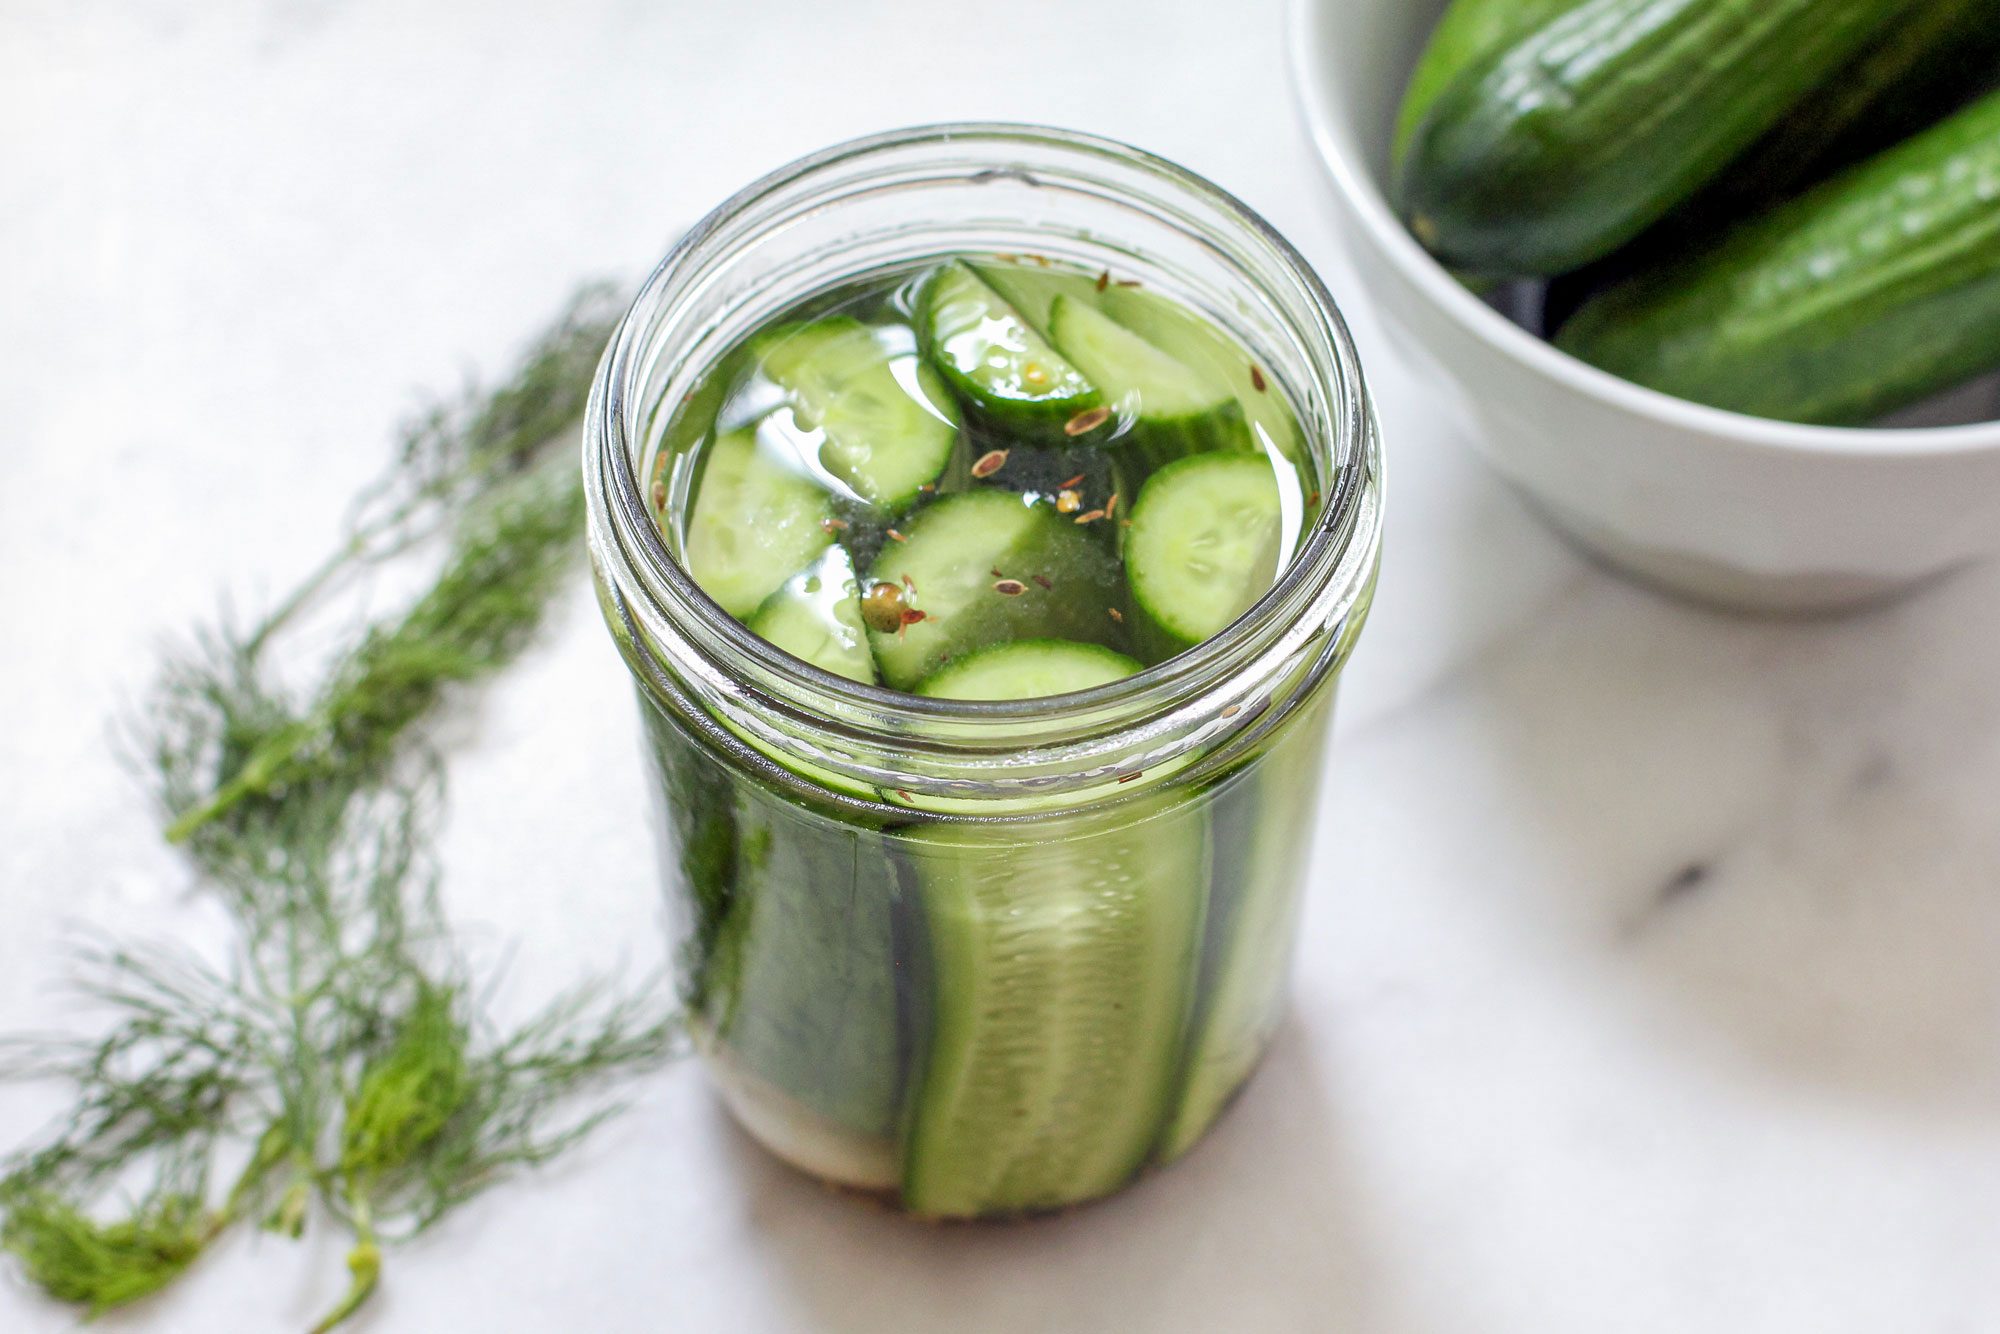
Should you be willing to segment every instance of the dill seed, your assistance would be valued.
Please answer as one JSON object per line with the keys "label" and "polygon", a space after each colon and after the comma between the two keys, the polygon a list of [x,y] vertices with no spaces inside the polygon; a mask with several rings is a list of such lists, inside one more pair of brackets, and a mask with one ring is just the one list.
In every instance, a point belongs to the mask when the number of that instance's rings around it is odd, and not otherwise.
{"label": "dill seed", "polygon": [[1104,514],[1107,518],[1112,516],[1115,512],[1120,498],[1118,493],[1114,492],[1109,498],[1104,508]]}
{"label": "dill seed", "polygon": [[1252,386],[1259,393],[1265,392],[1267,387],[1265,379],[1257,364],[1253,363],[1249,367]]}
{"label": "dill seed", "polygon": [[661,480],[657,480],[652,483],[651,492],[652,502],[656,510],[664,512],[667,499],[667,488],[665,482]]}
{"label": "dill seed", "polygon": [[1077,474],[1061,483],[1059,489],[1069,489],[1077,487],[1083,482],[1085,478],[1084,474]]}
{"label": "dill seed", "polygon": [[907,541],[906,536],[896,529],[892,528],[886,530],[886,535],[891,539],[898,542],[903,542]]}
{"label": "dill seed", "polygon": [[1117,781],[1121,784],[1133,781],[1143,776],[1143,771],[1135,771],[1120,775]]}
{"label": "dill seed", "polygon": [[826,517],[821,520],[820,525],[822,530],[830,534],[847,529],[849,525],[846,521],[833,517]]}
{"label": "dill seed", "polygon": [[1053,585],[1051,580],[1044,575],[1037,573],[1031,576],[1034,582],[1045,590],[1052,589]]}
{"label": "dill seed", "polygon": [[1121,611],[1114,607],[1110,607],[1106,609],[1112,621],[1123,624],[1124,618]]}
{"label": "dill seed", "polygon": [[1077,525],[1084,525],[1106,518],[1106,511],[1102,509],[1095,509],[1077,516],[1074,521]]}
{"label": "dill seed", "polygon": [[1007,578],[1003,578],[996,581],[993,586],[994,591],[1003,596],[1014,597],[1022,595],[1026,590],[1026,585],[1017,580]]}
{"label": "dill seed", "polygon": [[995,475],[1005,464],[1008,457],[1008,450],[996,449],[985,453],[972,465],[971,472],[972,477],[983,479]]}
{"label": "dill seed", "polygon": [[1116,285],[1129,288],[1137,288],[1143,285],[1136,279],[1119,279]]}
{"label": "dill seed", "polygon": [[1065,423],[1064,430],[1065,434],[1071,437],[1076,437],[1087,433],[1102,425],[1111,418],[1112,413],[1109,407],[1102,405],[1082,411]]}
{"label": "dill seed", "polygon": [[1111,280],[1109,270],[1105,269],[1100,274],[1096,280],[1095,286],[1097,291],[1101,293],[1106,290],[1109,285]]}
{"label": "dill seed", "polygon": [[890,633],[898,630],[903,623],[904,597],[902,589],[894,583],[879,582],[872,587],[862,600],[862,618],[868,627],[881,633]]}

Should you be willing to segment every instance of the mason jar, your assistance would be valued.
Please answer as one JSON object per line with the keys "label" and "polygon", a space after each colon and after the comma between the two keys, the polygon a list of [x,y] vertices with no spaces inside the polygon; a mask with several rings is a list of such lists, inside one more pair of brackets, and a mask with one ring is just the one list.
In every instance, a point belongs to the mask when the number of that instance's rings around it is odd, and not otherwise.
{"label": "mason jar", "polygon": [[[936,1218],[1026,1214],[1095,1199],[1188,1150],[1251,1075],[1282,1012],[1303,887],[1339,885],[1338,850],[1326,845],[1308,877],[1321,764],[1338,677],[1366,617],[1378,563],[1382,497],[1376,423],[1350,337],[1328,291],[1296,251],[1245,205],[1197,175],[1135,148],[1087,135],[1026,125],[956,124],[894,132],[831,147],[760,179],[702,220],[651,274],[609,346],[593,389],[584,443],[591,551],[605,619],[636,683],[659,817],[661,874],[689,1029],[718,1090],[748,1133],[802,1171]],[[801,300],[871,274],[967,253],[1026,254],[1087,273],[1111,268],[1187,305],[1234,335],[1297,414],[1314,479],[1296,555],[1263,598],[1219,635],[1138,675],[1079,693],[1017,702],[950,702],[854,683],[779,652],[722,611],[685,572],[653,488],[672,415],[727,350]]]}

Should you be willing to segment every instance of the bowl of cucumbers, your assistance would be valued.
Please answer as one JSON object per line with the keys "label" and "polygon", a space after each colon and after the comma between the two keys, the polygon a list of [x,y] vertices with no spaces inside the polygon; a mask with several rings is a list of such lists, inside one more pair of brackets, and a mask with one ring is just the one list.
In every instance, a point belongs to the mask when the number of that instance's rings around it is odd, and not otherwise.
{"label": "bowl of cucumbers", "polygon": [[2000,0],[1294,0],[1290,35],[1296,86],[1356,263],[1387,331],[1493,465],[1569,538],[1641,580],[1704,600],[1756,610],[1833,610],[1884,598],[2000,550]]}

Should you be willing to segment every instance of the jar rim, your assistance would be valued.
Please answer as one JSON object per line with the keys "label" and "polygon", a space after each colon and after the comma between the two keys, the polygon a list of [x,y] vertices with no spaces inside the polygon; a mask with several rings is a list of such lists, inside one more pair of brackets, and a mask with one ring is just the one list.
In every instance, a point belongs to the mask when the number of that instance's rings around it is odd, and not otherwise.
{"label": "jar rim", "polygon": [[[1354,596],[1372,575],[1379,538],[1380,459],[1374,415],[1350,332],[1330,292],[1302,254],[1259,214],[1205,177],[1148,151],[1105,137],[1030,122],[942,122],[883,132],[838,143],[778,167],[725,199],[682,237],[649,275],[611,339],[600,367],[586,428],[585,468],[591,502],[593,550],[619,564],[672,612],[675,620],[718,644],[739,664],[754,664],[784,704],[804,705],[812,716],[884,717],[987,731],[1033,719],[1044,725],[1129,714],[1146,702],[1213,686],[1313,607],[1345,582]],[[1338,424],[1318,514],[1272,585],[1235,622],[1197,646],[1121,680],[1064,695],[1017,701],[969,701],[932,698],[851,680],[797,659],[757,636],[708,597],[669,552],[649,508],[631,447],[643,409],[636,383],[650,330],[672,304],[675,277],[717,243],[731,221],[836,168],[911,149],[961,144],[969,146],[1033,146],[1137,169],[1155,182],[1190,195],[1237,227],[1303,301],[1331,361],[1319,376]],[[1032,180],[1032,167],[990,169]],[[622,602],[629,591],[612,580]]]}

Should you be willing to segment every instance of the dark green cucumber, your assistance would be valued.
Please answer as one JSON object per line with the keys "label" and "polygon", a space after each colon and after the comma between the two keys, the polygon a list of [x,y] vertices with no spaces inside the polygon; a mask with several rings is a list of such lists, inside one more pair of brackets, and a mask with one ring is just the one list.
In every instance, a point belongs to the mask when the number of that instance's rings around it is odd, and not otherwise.
{"label": "dark green cucumber", "polygon": [[1252,764],[1210,790],[1208,797],[1214,849],[1211,896],[1198,1001],[1178,1101],[1161,1142],[1161,1158],[1177,1158],[1205,1133],[1263,1055],[1281,1017],[1287,995],[1324,752],[1324,720],[1329,704],[1323,700],[1287,722],[1275,741]]}
{"label": "dark green cucumber", "polygon": [[1041,333],[966,263],[955,261],[941,266],[924,284],[917,302],[916,327],[925,355],[957,395],[968,416],[975,423],[1018,439],[1062,442],[1065,424],[1097,405],[1101,397],[1096,387],[1048,343]]}
{"label": "dark green cucumber", "polygon": [[932,1017],[912,1096],[904,1190],[908,1206],[921,1216],[960,1217],[1051,1209],[1106,1193],[1130,1178],[1149,1159],[1173,1102],[1191,1002],[1206,902],[1206,831],[1199,802],[1143,799],[1066,820],[1044,820],[1020,832],[1006,826],[940,826],[904,844],[915,864],[936,978]]}
{"label": "dark green cucumber", "polygon": [[831,673],[867,684],[875,683],[876,675],[861,614],[860,587],[849,552],[837,544],[828,547],[819,560],[774,591],[745,623],[751,631],[782,650]]}
{"label": "dark green cucumber", "polygon": [[1993,85],[2000,74],[2000,0],[1927,0],[1915,5],[1874,44],[1795,106],[1773,130],[1694,201],[1682,223],[1685,228],[1748,216],[1929,126]]}
{"label": "dark green cucumber", "polygon": [[683,549],[685,568],[706,593],[733,617],[748,617],[793,574],[816,559],[834,540],[828,523],[833,517],[833,500],[816,479],[802,471],[790,450],[768,447],[757,429],[747,428],[723,434],[708,447],[695,491]]}
{"label": "dark green cucumber", "polygon": [[803,431],[820,433],[818,461],[864,503],[894,515],[908,509],[944,472],[953,455],[958,427],[951,397],[916,353],[914,335],[902,326],[869,326],[844,315],[773,329],[756,340],[756,350],[764,374],[788,395],[794,423]]}
{"label": "dark green cucumber", "polygon": [[890,541],[869,571],[870,586],[885,583],[901,588],[907,622],[895,630],[870,626],[870,641],[885,684],[909,691],[944,664],[992,644],[1023,638],[1062,638],[1121,646],[1124,632],[1110,611],[1120,600],[1114,560],[1072,518],[1026,496],[993,490],[978,490],[945,497],[917,514],[900,541]]}
{"label": "dark green cucumber", "polygon": [[1271,462],[1264,454],[1201,454],[1167,466],[1147,481],[1134,505],[1125,550],[1137,645],[1148,661],[1159,662],[1208,639],[1233,622],[1270,587],[1278,567],[1283,541],[1281,499]]}
{"label": "dark green cucumber", "polygon": [[1393,185],[1398,207],[1417,238],[1446,264],[1471,273],[1498,277],[1560,274],[1609,254],[1665,215],[1773,128],[1793,105],[1860,54],[1909,8],[1910,0],[1583,0],[1461,76],[1437,98],[1411,137]]}
{"label": "dark green cucumber", "polygon": [[1392,149],[1392,161],[1400,161],[1415,131],[1441,94],[1461,77],[1564,11],[1577,6],[1582,0],[1454,0],[1431,33],[1408,82],[1399,112]]}
{"label": "dark green cucumber", "polygon": [[901,1071],[892,922],[896,881],[878,834],[795,809],[782,797],[748,783],[739,785],[735,822],[737,847],[731,915],[719,935],[730,960],[729,989],[710,998],[705,1035],[736,1066],[777,1089],[815,1116],[859,1136],[887,1138],[900,1116]]}
{"label": "dark green cucumber", "polygon": [[1033,639],[996,645],[957,659],[925,679],[916,693],[937,698],[993,701],[1031,699],[1068,694],[1120,680],[1141,670],[1141,664],[1128,656],[1100,645],[1050,639]]}
{"label": "dark green cucumber", "polygon": [[1561,330],[1557,345],[1613,374],[1682,398],[1760,416],[1822,424],[1861,424],[2000,365],[2000,94],[1992,94],[1941,124],[1730,233],[1719,245],[1692,258],[1650,269],[1584,306]]}

